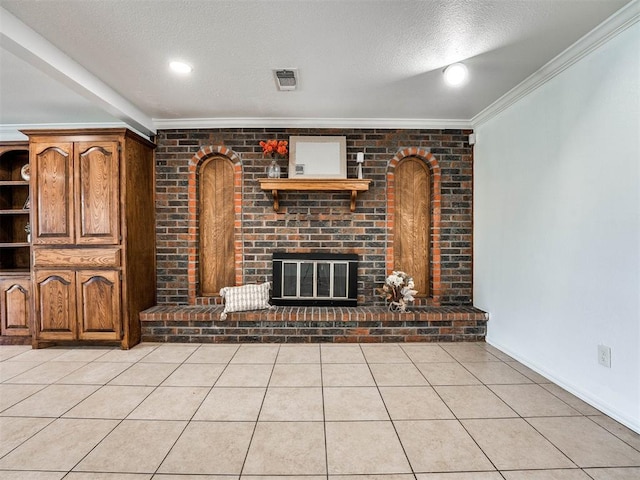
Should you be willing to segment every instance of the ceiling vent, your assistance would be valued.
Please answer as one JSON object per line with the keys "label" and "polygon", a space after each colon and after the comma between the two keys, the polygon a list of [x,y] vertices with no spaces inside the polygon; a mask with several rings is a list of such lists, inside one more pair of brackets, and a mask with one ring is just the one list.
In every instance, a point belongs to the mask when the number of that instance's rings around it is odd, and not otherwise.
{"label": "ceiling vent", "polygon": [[278,90],[283,91],[291,91],[297,89],[297,80],[298,74],[297,69],[277,69],[273,70]]}

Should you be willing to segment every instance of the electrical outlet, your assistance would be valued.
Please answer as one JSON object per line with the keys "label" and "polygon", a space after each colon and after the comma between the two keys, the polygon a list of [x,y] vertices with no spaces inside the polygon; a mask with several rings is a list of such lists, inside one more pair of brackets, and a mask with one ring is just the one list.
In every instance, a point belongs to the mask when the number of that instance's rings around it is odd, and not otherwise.
{"label": "electrical outlet", "polygon": [[604,367],[611,368],[611,348],[607,346],[603,345],[598,345],[598,363]]}

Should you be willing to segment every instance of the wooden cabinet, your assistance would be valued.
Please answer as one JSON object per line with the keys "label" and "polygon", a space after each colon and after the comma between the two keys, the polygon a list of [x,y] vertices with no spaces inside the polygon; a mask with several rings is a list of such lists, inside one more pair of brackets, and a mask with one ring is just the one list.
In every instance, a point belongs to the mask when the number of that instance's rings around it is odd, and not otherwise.
{"label": "wooden cabinet", "polygon": [[0,315],[1,329],[0,343],[22,343],[29,341],[31,312],[30,263],[30,244],[28,234],[30,227],[30,192],[28,176],[29,158],[28,144],[23,142],[0,143]]}
{"label": "wooden cabinet", "polygon": [[36,316],[39,320],[37,328],[40,340],[98,340],[119,341],[121,337],[121,311],[120,272],[116,270],[36,270],[35,281]]}
{"label": "wooden cabinet", "polygon": [[28,275],[10,276],[0,277],[0,310],[1,332],[2,336],[11,337],[27,337],[30,335],[31,313],[31,280]]}
{"label": "wooden cabinet", "polygon": [[30,155],[32,168],[33,276],[33,293],[35,309],[34,347],[61,342],[119,342],[123,348],[129,348],[140,341],[139,312],[155,304],[155,245],[153,144],[126,129],[24,131],[30,138]]}
{"label": "wooden cabinet", "polygon": [[34,245],[58,244],[117,244],[119,240],[119,181],[118,142],[43,143],[34,141],[31,145],[31,155],[33,159],[33,190],[37,192],[34,219]]}

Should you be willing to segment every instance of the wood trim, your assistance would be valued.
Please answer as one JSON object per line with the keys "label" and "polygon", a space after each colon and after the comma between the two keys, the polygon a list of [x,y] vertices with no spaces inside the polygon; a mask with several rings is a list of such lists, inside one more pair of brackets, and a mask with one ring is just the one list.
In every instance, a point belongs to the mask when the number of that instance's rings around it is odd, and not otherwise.
{"label": "wood trim", "polygon": [[71,249],[67,248],[40,248],[36,247],[34,250],[34,267],[54,266],[65,267],[116,267],[120,265],[121,261],[119,247],[109,248],[75,248]]}
{"label": "wood trim", "polygon": [[56,136],[56,141],[83,142],[87,142],[112,141],[115,136],[132,138],[150,148],[155,149],[156,145],[147,139],[137,134],[126,128],[93,128],[83,129],[28,129],[20,130],[20,132],[28,136],[31,141],[49,141],[52,136]]}
{"label": "wood trim", "polygon": [[279,179],[265,178],[258,180],[262,190],[271,191],[274,201],[274,210],[279,211],[279,191],[351,191],[350,204],[350,210],[354,213],[357,195],[359,192],[368,191],[372,180],[368,179],[299,179],[295,178]]}

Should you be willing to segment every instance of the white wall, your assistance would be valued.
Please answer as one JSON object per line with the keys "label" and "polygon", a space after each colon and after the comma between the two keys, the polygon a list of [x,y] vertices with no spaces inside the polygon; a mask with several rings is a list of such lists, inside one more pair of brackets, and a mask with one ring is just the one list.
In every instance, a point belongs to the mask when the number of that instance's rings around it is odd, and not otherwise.
{"label": "white wall", "polygon": [[[476,128],[478,142],[475,147],[474,304],[490,313],[487,341],[518,359],[640,433],[640,53],[640,23],[636,23],[498,115]],[[608,369],[597,364],[597,344],[605,344],[612,348],[612,367]]]}

